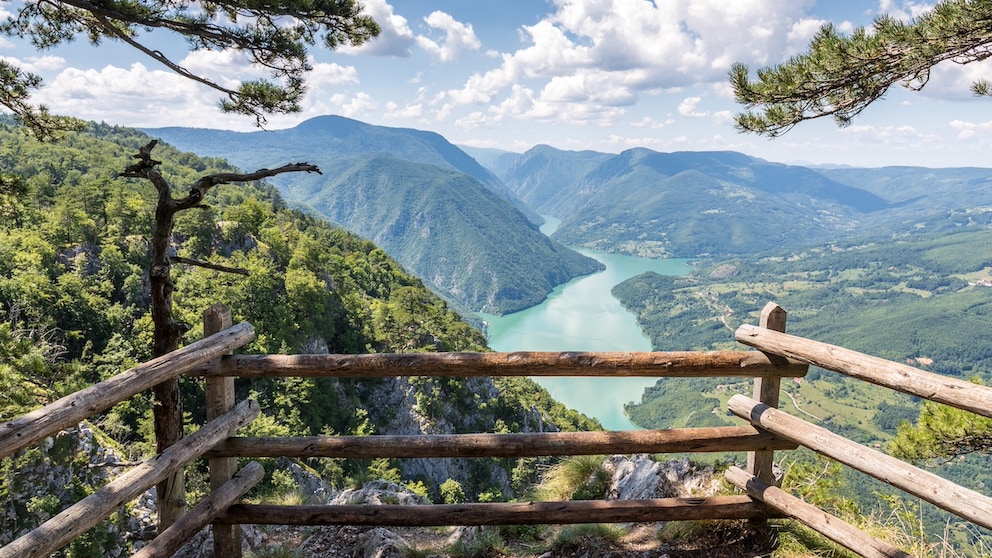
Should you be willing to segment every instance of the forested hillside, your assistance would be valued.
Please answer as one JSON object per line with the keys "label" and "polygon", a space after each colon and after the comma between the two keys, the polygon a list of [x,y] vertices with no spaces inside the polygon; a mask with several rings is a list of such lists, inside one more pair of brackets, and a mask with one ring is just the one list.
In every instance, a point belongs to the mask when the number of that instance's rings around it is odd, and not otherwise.
{"label": "forested hillside", "polygon": [[[736,347],[733,332],[743,323],[757,323],[759,311],[771,299],[788,310],[788,332],[951,376],[988,382],[992,379],[992,353],[987,334],[992,324],[992,209],[954,213],[923,222],[921,229],[941,231],[854,245],[837,245],[787,254],[769,254],[751,259],[699,261],[697,270],[685,278],[645,274],[617,285],[612,292],[636,315],[657,350],[704,350]],[[814,367],[802,381],[783,382],[782,406],[791,413],[864,444],[883,446],[891,441],[903,422],[915,423],[920,412],[919,398],[913,398]],[[646,390],[641,400],[626,407],[633,421],[642,427],[660,428],[715,425],[733,422],[725,413],[727,399],[734,393],[748,393],[748,383],[705,379],[664,379]],[[928,462],[943,476],[980,491],[992,483],[989,471],[990,456],[976,453],[964,457]],[[877,494],[891,492],[890,488],[847,470],[834,491],[857,502],[866,513],[878,505]],[[948,516],[924,506],[928,532],[940,532]]]}
{"label": "forested hillside", "polygon": [[569,245],[650,257],[684,257],[727,256],[756,257],[773,250],[801,250],[810,245],[857,241],[895,233],[919,234],[922,227],[941,227],[946,213],[992,204],[992,171],[979,168],[948,168],[890,167],[863,169],[825,169],[775,163],[733,152],[684,152],[662,153],[639,147],[616,154],[564,151],[539,145],[498,168],[500,176],[517,196],[532,203],[539,212],[562,219],[552,238]]}
{"label": "forested hillside", "polygon": [[[148,242],[155,191],[150,184],[117,176],[149,137],[133,130],[97,124],[58,143],[36,143],[10,124],[0,125],[0,411],[1,421],[150,359],[151,321],[148,310]],[[485,337],[376,246],[304,212],[288,209],[274,188],[263,183],[220,186],[211,190],[204,209],[179,215],[174,246],[176,255],[247,270],[247,276],[174,263],[176,318],[190,323],[189,342],[201,337],[201,312],[216,301],[230,305],[236,321],[252,322],[258,337],[243,350],[252,353],[332,352],[486,351]],[[266,416],[253,427],[277,435],[390,432],[419,427],[436,431],[598,428],[598,424],[553,402],[544,390],[526,379],[452,379],[400,378],[387,380],[276,379],[238,382],[239,395],[258,398]],[[516,463],[450,464],[429,470],[380,460],[372,463],[328,460],[308,464],[335,486],[372,476],[407,482],[420,481],[420,491],[436,497],[438,484],[451,477],[471,496],[486,492],[496,499],[511,496],[514,483],[533,479],[533,461],[510,474]],[[151,452],[150,398],[144,394],[116,407],[93,421],[124,455],[135,458]],[[198,157],[161,144],[155,151],[167,179],[180,190],[202,174],[231,169],[223,160]],[[203,422],[202,383],[183,380],[184,407],[193,424]],[[11,534],[34,513],[28,501],[3,506],[18,512],[4,517],[0,532]],[[14,459],[2,460],[0,479],[8,479],[32,457],[29,450]],[[14,498],[4,480],[0,480],[0,496]]]}
{"label": "forested hillside", "polygon": [[223,157],[244,170],[261,166],[275,167],[289,160],[306,160],[329,170],[324,175],[300,174],[276,176],[271,180],[287,200],[308,206],[318,214],[377,244],[435,291],[472,312],[511,313],[539,303],[558,285],[572,278],[602,269],[599,263],[547,238],[537,230],[538,215],[511,193],[495,175],[435,132],[384,127],[335,116],[316,117],[287,130],[246,133],[188,128],[162,128],[148,132],[186,150]]}

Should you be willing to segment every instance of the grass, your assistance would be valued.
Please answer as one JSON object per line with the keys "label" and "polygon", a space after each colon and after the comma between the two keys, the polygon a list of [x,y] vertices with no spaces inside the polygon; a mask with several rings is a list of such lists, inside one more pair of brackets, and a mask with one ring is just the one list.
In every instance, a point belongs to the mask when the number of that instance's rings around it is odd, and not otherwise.
{"label": "grass", "polygon": [[569,552],[579,550],[589,551],[594,550],[601,551],[616,547],[621,539],[626,535],[626,531],[614,525],[602,524],[579,524],[562,527],[556,534],[549,545],[549,550],[556,552]]}
{"label": "grass", "polygon": [[609,477],[603,466],[604,456],[590,455],[582,455],[565,458],[545,473],[540,484],[537,488],[538,499],[549,501],[560,501],[572,499],[586,499],[603,498]]}
{"label": "grass", "polygon": [[484,527],[478,530],[478,535],[467,540],[461,540],[445,548],[445,552],[450,555],[462,558],[494,558],[506,554],[510,549],[497,528]]}

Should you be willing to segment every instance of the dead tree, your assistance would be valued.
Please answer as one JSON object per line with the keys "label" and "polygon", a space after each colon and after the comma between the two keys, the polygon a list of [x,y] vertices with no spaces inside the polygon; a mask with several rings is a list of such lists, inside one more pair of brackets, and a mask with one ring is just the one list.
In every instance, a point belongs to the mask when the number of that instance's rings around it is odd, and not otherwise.
{"label": "dead tree", "polygon": [[[249,173],[216,173],[199,178],[191,187],[188,196],[173,199],[171,185],[164,179],[158,168],[161,163],[150,156],[158,141],[153,139],[134,156],[138,162],[125,168],[120,176],[147,179],[153,184],[158,193],[151,244],[151,259],[149,272],[151,308],[154,327],[153,342],[153,355],[157,357],[177,349],[181,338],[190,326],[174,319],[172,308],[174,284],[171,277],[171,263],[168,251],[172,238],[176,213],[188,209],[202,207],[204,196],[210,188],[222,184],[249,182],[289,172],[321,172],[317,166],[306,163],[294,163],[273,169],[262,169]],[[154,387],[154,423],[157,451],[161,452],[182,438],[183,428],[178,379],[173,379]],[[159,530],[165,529],[185,512],[185,499],[182,473],[157,485],[159,520]]]}

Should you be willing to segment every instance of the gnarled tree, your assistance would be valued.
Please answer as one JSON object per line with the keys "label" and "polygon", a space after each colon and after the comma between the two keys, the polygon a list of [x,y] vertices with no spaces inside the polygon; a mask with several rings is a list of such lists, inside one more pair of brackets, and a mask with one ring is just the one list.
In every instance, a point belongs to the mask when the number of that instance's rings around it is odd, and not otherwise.
{"label": "gnarled tree", "polygon": [[[153,159],[150,154],[158,141],[153,139],[134,156],[139,160],[123,170],[121,176],[146,179],[153,184],[157,192],[154,227],[152,231],[149,278],[151,289],[151,311],[154,327],[153,356],[161,356],[177,349],[182,335],[190,327],[174,319],[172,308],[172,296],[174,285],[171,276],[171,260],[169,254],[176,214],[185,210],[201,207],[205,195],[212,187],[222,184],[249,182],[290,172],[320,172],[319,167],[306,163],[292,163],[273,169],[262,169],[247,173],[218,173],[199,178],[189,189],[189,193],[182,197],[173,198],[173,187],[164,179],[158,167],[162,162]],[[154,423],[157,451],[161,452],[182,438],[183,430],[182,414],[178,379],[173,379],[154,387]],[[160,518],[159,526],[162,530],[179,518],[173,515],[183,509],[183,490],[181,472],[157,486]]]}
{"label": "gnarled tree", "polygon": [[[992,2],[971,0],[948,0],[939,3],[929,12],[906,23],[884,15],[877,18],[871,30],[859,28],[849,35],[840,34],[832,24],[823,26],[811,43],[807,52],[794,57],[782,64],[757,70],[757,80],[752,80],[748,66],[738,63],[733,66],[730,77],[736,100],[747,109],[734,117],[738,130],[776,137],[804,121],[829,116],[840,126],[844,126],[871,104],[881,98],[893,85],[900,84],[912,90],[920,90],[927,84],[933,66],[948,60],[963,64],[984,60],[992,56]],[[972,84],[972,92],[978,95],[992,95],[992,85],[985,79]]]}

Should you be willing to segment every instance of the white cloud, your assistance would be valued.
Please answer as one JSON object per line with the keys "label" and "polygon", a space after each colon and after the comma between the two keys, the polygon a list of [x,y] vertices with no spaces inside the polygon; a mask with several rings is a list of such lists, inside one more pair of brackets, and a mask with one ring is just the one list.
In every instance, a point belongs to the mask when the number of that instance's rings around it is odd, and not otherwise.
{"label": "white cloud", "polygon": [[942,139],[937,135],[918,131],[914,126],[906,125],[891,125],[885,126],[863,125],[852,125],[838,130],[843,134],[848,135],[860,141],[876,144],[911,146],[938,142]]}
{"label": "white cloud", "polygon": [[495,126],[501,119],[501,118],[488,115],[480,111],[475,111],[459,119],[454,122],[455,126],[464,129],[491,128]]}
{"label": "white cloud", "polygon": [[934,5],[929,3],[908,1],[898,2],[895,0],[879,0],[879,13],[888,15],[898,20],[905,21],[915,18],[932,9]]}
{"label": "white cloud", "polygon": [[19,59],[11,57],[0,56],[0,60],[2,60],[17,67],[26,72],[35,73],[41,73],[61,70],[66,64],[66,60],[59,56],[45,55],[47,56],[34,56],[23,59]]}
{"label": "white cloud", "polygon": [[460,53],[465,50],[477,50],[481,47],[481,43],[475,34],[472,25],[459,22],[448,14],[440,11],[435,11],[423,19],[430,28],[443,31],[445,36],[443,41],[440,45],[425,35],[416,37],[417,44],[423,49],[443,62],[449,62],[457,59]]}
{"label": "white cloud", "polygon": [[307,80],[311,88],[318,88],[322,86],[346,84],[355,84],[359,83],[357,68],[350,66],[342,66],[335,63],[312,63],[313,69],[308,75]]}
{"label": "white cloud", "polygon": [[226,49],[222,51],[198,50],[189,52],[185,58],[179,62],[179,65],[194,74],[202,76],[226,88],[235,89],[246,78],[256,78],[267,77],[267,73],[261,66],[253,66],[248,57],[232,49]]}
{"label": "white cloud", "polygon": [[405,18],[394,13],[393,7],[384,0],[364,0],[364,7],[363,14],[371,16],[380,27],[380,34],[375,38],[358,47],[344,45],[338,48],[339,52],[350,54],[361,54],[377,56],[386,56],[407,57],[411,56],[411,48],[416,44],[416,40]]}
{"label": "white cloud", "polygon": [[679,114],[686,117],[703,117],[708,116],[708,113],[698,111],[697,107],[702,98],[699,97],[687,97],[679,104],[678,109]]}
{"label": "white cloud", "polygon": [[357,118],[370,113],[378,109],[378,104],[374,101],[370,95],[364,92],[360,92],[352,96],[342,94],[336,94],[330,97],[331,104],[338,107],[337,112],[346,117]]}
{"label": "white cloud", "polygon": [[631,122],[630,125],[635,127],[642,128],[660,129],[674,124],[676,122],[670,115],[663,120],[658,120],[646,116],[637,121]]}
{"label": "white cloud", "polygon": [[391,101],[386,103],[386,112],[384,115],[385,118],[420,118],[423,114],[423,105],[420,103],[415,103],[402,106],[397,103]]}
{"label": "white cloud", "polygon": [[958,64],[952,61],[945,61],[934,67],[931,71],[929,80],[921,92],[928,97],[957,100],[978,100],[982,102],[990,102],[989,98],[978,98],[970,90],[971,85],[978,79],[989,79],[992,75],[992,61],[986,60],[964,64]]}
{"label": "white cloud", "polygon": [[718,124],[723,124],[733,120],[733,112],[728,110],[714,111],[716,112],[699,110],[698,106],[702,99],[696,96],[686,98],[679,104],[678,109],[679,114],[688,118],[709,118]]}
{"label": "white cloud", "polygon": [[[625,113],[616,109],[636,103],[640,94],[706,84],[725,85],[730,65],[736,61],[760,65],[779,61],[803,48],[823,22],[805,15],[812,1],[766,0],[671,0],[663,3],[646,0],[553,0],[554,11],[536,24],[520,27],[524,48],[501,54],[498,67],[469,76],[462,88],[447,91],[448,101],[457,105],[484,104],[504,105],[516,86],[524,84],[530,89],[540,91],[532,100],[532,105],[559,113],[554,119],[560,121],[600,119]],[[711,113],[689,111],[692,116],[710,116],[723,123],[730,117],[729,112]],[[527,115],[529,111],[502,111],[507,115]]]}
{"label": "white cloud", "polygon": [[984,133],[992,131],[992,121],[978,123],[958,120],[954,120],[949,123],[950,127],[956,130],[958,139],[965,140],[972,139],[980,133]]}
{"label": "white cloud", "polygon": [[140,127],[153,127],[175,125],[200,126],[214,126],[231,125],[243,128],[250,126],[248,119],[223,115],[216,106],[218,93],[169,71],[149,70],[141,63],[134,63],[128,68],[109,66],[99,69],[84,70],[69,68],[61,72],[54,78],[46,81],[45,87],[34,97],[37,102],[47,104],[55,114],[69,114],[86,119],[119,123]]}

